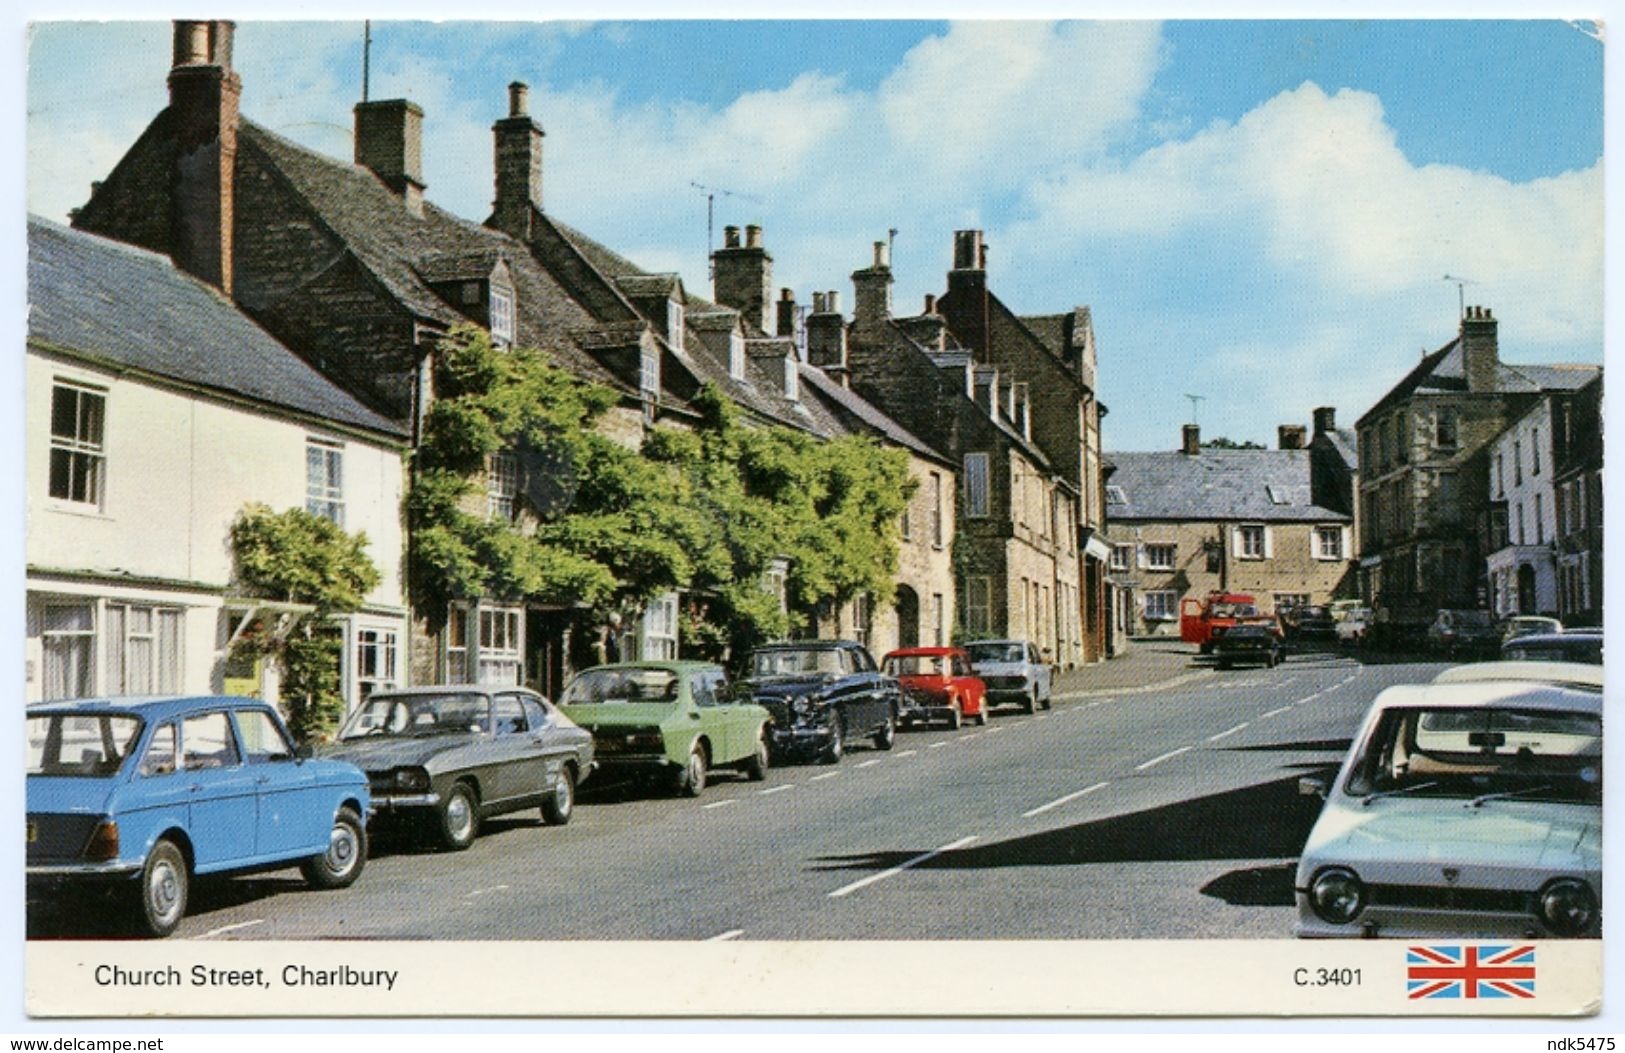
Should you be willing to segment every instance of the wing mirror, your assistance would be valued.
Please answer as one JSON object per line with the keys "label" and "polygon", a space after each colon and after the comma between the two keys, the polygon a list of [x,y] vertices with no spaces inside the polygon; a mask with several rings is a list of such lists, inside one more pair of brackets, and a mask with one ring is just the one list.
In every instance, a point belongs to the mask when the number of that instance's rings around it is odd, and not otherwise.
{"label": "wing mirror", "polygon": [[1313,796],[1325,800],[1328,795],[1328,789],[1327,780],[1318,776],[1302,776],[1298,782],[1298,792],[1300,796]]}
{"label": "wing mirror", "polygon": [[308,760],[314,758],[315,754],[315,750],[313,746],[307,744],[296,746],[294,750],[294,757],[300,761]]}

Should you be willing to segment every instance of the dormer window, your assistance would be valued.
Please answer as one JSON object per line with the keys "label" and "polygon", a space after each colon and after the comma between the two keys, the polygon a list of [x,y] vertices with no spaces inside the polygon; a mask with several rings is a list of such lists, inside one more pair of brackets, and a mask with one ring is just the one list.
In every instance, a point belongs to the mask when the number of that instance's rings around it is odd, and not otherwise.
{"label": "dormer window", "polygon": [[746,376],[746,354],[744,337],[738,332],[734,331],[729,334],[729,373],[731,378],[737,381],[744,381]]}
{"label": "dormer window", "polygon": [[510,291],[493,285],[490,290],[489,299],[489,328],[493,340],[506,344],[511,344],[515,338],[514,305],[513,295]]}
{"label": "dormer window", "polygon": [[644,395],[651,399],[657,397],[660,387],[660,363],[658,350],[646,344],[641,350],[640,388]]}
{"label": "dormer window", "polygon": [[679,301],[669,300],[667,311],[667,344],[679,352],[684,351],[684,341],[683,336],[685,324],[684,307]]}
{"label": "dormer window", "polygon": [[792,401],[800,401],[798,364],[796,358],[792,355],[786,355],[783,359],[785,397]]}

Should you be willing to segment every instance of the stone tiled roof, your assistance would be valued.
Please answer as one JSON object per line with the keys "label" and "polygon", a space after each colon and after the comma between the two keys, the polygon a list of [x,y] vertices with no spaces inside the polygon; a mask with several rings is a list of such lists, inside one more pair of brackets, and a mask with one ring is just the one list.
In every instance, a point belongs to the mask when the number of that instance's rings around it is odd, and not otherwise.
{"label": "stone tiled roof", "polygon": [[1514,365],[1503,367],[1507,372],[1518,374],[1538,391],[1573,391],[1581,388],[1601,375],[1602,367],[1596,365],[1576,364],[1557,364],[1553,365]]}
{"label": "stone tiled roof", "polygon": [[844,419],[850,431],[878,435],[894,445],[902,446],[923,457],[951,466],[953,462],[848,388],[842,386],[819,368],[803,363],[799,367],[804,393],[827,403],[831,414]]}
{"label": "stone tiled roof", "polygon": [[1109,483],[1127,500],[1112,503],[1108,510],[1111,520],[1256,521],[1349,521],[1349,516],[1311,503],[1311,458],[1309,450],[1228,450],[1204,448],[1198,455],[1188,455],[1178,451],[1116,452],[1111,455],[1116,468]]}
{"label": "stone tiled roof", "polygon": [[214,288],[176,269],[167,257],[30,216],[28,226],[29,337],[55,349],[107,365],[125,367],[197,387],[400,438],[405,435],[398,425],[364,406],[259,327]]}
{"label": "stone tiled roof", "polygon": [[[1361,417],[1361,422],[1419,392],[1446,392],[1467,390],[1464,356],[1460,336],[1426,356],[1398,383]],[[1598,374],[1600,366],[1578,364],[1542,365],[1514,365],[1502,362],[1497,364],[1496,382],[1498,391],[1510,393],[1575,390]]]}
{"label": "stone tiled roof", "polygon": [[[276,170],[345,246],[405,308],[424,319],[448,326],[468,320],[434,292],[424,271],[431,274],[499,258],[507,261],[514,281],[516,342],[548,350],[562,366],[585,378],[623,388],[614,376],[562,334],[593,327],[597,320],[569,296],[568,291],[531,257],[523,245],[501,232],[464,220],[425,201],[421,218],[412,215],[398,196],[362,166],[341,162],[295,144],[246,119],[241,122],[239,150],[251,150]],[[299,294],[296,290],[255,289],[239,285],[238,294],[245,304]]]}

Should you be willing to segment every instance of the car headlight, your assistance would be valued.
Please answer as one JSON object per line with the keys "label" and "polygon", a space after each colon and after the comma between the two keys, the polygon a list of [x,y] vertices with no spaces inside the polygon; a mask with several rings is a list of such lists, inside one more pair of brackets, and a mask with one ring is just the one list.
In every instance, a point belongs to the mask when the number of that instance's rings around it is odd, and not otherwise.
{"label": "car headlight", "polygon": [[430,780],[427,772],[424,768],[409,767],[396,769],[394,779],[395,785],[401,789],[415,791],[424,791],[430,788]]}
{"label": "car headlight", "polygon": [[1365,906],[1366,892],[1359,878],[1350,870],[1334,867],[1320,871],[1312,880],[1309,890],[1310,907],[1318,918],[1333,924],[1348,924],[1356,919]]}
{"label": "car headlight", "polygon": [[1559,879],[1548,884],[1541,892],[1538,899],[1538,912],[1542,921],[1554,934],[1567,937],[1580,935],[1590,930],[1594,924],[1598,913],[1598,905],[1595,894],[1586,882],[1576,879]]}

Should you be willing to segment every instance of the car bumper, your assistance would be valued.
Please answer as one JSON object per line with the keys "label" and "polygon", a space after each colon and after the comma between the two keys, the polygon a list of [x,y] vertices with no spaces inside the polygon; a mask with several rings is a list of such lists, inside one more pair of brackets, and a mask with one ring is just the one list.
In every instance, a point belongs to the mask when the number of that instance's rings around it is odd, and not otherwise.
{"label": "car bumper", "polygon": [[[1304,938],[1396,938],[1511,939],[1556,939],[1534,915],[1519,913],[1488,913],[1480,911],[1453,911],[1432,909],[1368,908],[1354,921],[1340,926],[1328,923],[1314,915],[1308,908],[1305,894],[1299,891],[1296,895],[1299,909],[1295,935]],[[1581,938],[1597,938],[1601,932],[1583,933]]]}
{"label": "car bumper", "polygon": [[594,768],[611,774],[616,773],[650,774],[679,768],[683,766],[664,755],[652,755],[651,754],[601,757],[594,762]]}
{"label": "car bumper", "polygon": [[1032,685],[1024,685],[1016,687],[987,688],[985,694],[986,704],[992,705],[1023,702],[1031,697],[1033,689]]}
{"label": "car bumper", "polygon": [[788,754],[814,752],[823,748],[829,744],[833,736],[833,728],[828,725],[798,725],[789,728],[773,727],[770,732],[770,741],[772,748],[776,751]]}
{"label": "car bumper", "polygon": [[955,709],[948,704],[939,702],[927,703],[910,703],[905,701],[899,709],[898,714],[899,722],[906,723],[951,720]]}
{"label": "car bumper", "polygon": [[438,807],[442,798],[437,792],[405,794],[373,794],[368,814],[375,815]]}
{"label": "car bumper", "polygon": [[76,880],[127,877],[141,870],[144,863],[139,860],[114,860],[103,862],[76,862],[27,865],[25,874],[28,879],[49,881],[67,879]]}

